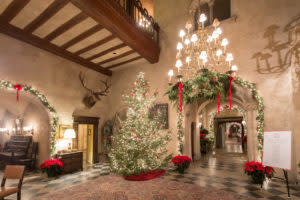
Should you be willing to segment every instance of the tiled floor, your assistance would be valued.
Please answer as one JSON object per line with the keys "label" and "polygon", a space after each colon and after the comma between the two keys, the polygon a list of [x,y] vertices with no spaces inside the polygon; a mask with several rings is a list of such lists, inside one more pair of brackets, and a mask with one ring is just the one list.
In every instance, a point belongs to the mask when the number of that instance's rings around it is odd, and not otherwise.
{"label": "tiled floor", "polygon": [[[171,180],[180,181],[187,183],[194,184],[241,194],[263,199],[274,199],[278,200],[283,199],[287,199],[287,193],[285,183],[280,180],[274,179],[266,185],[265,185],[263,190],[259,186],[251,184],[250,179],[244,174],[243,169],[245,158],[241,153],[225,153],[221,151],[217,151],[216,155],[203,156],[201,160],[196,162],[193,162],[190,168],[182,175],[172,170],[168,170],[165,176],[161,177],[162,178]],[[54,180],[50,180],[38,173],[27,174],[25,177],[22,192],[22,200],[38,199],[38,197],[44,194],[64,189],[68,187],[86,182],[95,179],[100,176],[109,174],[110,169],[108,164],[96,164],[90,169],[72,174],[62,176]],[[291,186],[291,191],[292,199],[300,199],[300,187],[299,186]],[[16,196],[11,196],[10,199],[16,199]],[[0,180],[2,179],[2,175],[0,171]],[[11,185],[12,181],[7,183]]]}
{"label": "tiled floor", "polygon": [[[215,155],[202,156],[201,161],[193,162],[191,166],[185,174],[181,175],[174,171],[168,171],[166,175],[162,178],[178,181],[181,181],[186,183],[195,184],[208,187],[232,192],[250,196],[263,199],[274,199],[278,200],[283,199],[287,199],[287,192],[285,183],[281,180],[273,178],[271,181],[264,185],[263,189],[260,188],[260,186],[252,184],[248,176],[244,174],[243,170],[245,159],[244,155],[239,153],[226,153],[221,151],[217,151]],[[300,199],[300,186],[298,185],[289,187],[292,189],[290,190],[292,199]]]}
{"label": "tiled floor", "polygon": [[[88,181],[93,180],[103,175],[108,175],[110,172],[109,163],[105,163],[103,164],[96,164],[91,168],[86,170],[71,174],[61,176],[56,179],[48,179],[45,174],[41,175],[40,173],[27,173],[24,178],[22,190],[22,200],[30,200],[34,198],[38,199],[39,196],[52,192],[64,189],[68,187],[83,183]],[[16,185],[16,183],[8,180],[7,184],[8,186],[12,185]],[[16,195],[12,195],[8,198],[12,199],[16,199]],[[0,171],[0,179],[2,180],[3,173]]]}

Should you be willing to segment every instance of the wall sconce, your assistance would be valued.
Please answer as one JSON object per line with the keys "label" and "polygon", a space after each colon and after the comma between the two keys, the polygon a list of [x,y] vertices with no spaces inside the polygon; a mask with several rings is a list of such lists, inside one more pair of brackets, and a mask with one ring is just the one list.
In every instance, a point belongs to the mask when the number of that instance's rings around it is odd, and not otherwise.
{"label": "wall sconce", "polygon": [[0,128],[0,133],[9,135],[9,130],[6,128]]}
{"label": "wall sconce", "polygon": [[33,135],[33,127],[31,126],[24,126],[23,129],[23,134],[29,134]]}
{"label": "wall sconce", "polygon": [[202,125],[202,123],[200,121],[198,124],[198,128],[201,129]]}

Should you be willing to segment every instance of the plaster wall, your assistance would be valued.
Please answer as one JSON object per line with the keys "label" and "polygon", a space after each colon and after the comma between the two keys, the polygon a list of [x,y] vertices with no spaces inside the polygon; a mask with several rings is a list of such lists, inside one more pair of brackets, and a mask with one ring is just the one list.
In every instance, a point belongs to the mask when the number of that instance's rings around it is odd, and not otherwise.
{"label": "plaster wall", "polygon": [[[100,81],[106,79],[107,77],[86,68],[82,66],[62,58],[5,35],[0,34],[0,79],[10,81],[14,83],[19,83],[29,85],[40,91],[41,93],[45,95],[51,105],[56,109],[59,119],[59,124],[68,125],[73,125],[73,115],[81,116],[100,117],[99,128],[99,134],[101,134],[102,123],[107,120],[108,105],[107,98],[105,97],[92,108],[87,110],[82,103],[82,99],[88,92],[82,87],[78,77],[80,71],[86,73],[86,80],[88,87],[98,90],[102,85]],[[99,139],[99,151],[101,151],[101,136]],[[21,90],[20,94],[22,99],[23,92]],[[20,100],[19,104],[25,103]],[[45,110],[44,115],[47,113],[46,108]],[[41,149],[46,147],[40,146]]]}
{"label": "plaster wall", "polygon": [[[295,143],[293,151],[294,155],[294,169],[295,163],[300,161],[300,155],[295,153],[300,150],[300,136],[297,132],[295,121],[300,120],[296,118],[293,123],[293,118],[298,117],[299,106],[294,107],[299,98],[293,94],[292,71],[295,66],[284,58],[289,54],[289,49],[287,44],[288,38],[288,33],[284,31],[285,26],[299,15],[300,0],[267,0],[263,1],[259,0],[244,1],[236,0],[231,0],[231,13],[237,17],[228,19],[221,22],[221,26],[223,33],[229,40],[229,49],[233,54],[235,59],[234,63],[239,67],[238,75],[245,80],[256,83],[260,95],[264,98],[265,110],[265,130],[294,130],[294,139]],[[158,89],[159,93],[158,102],[169,102],[166,96],[162,95],[167,91],[168,83],[167,73],[169,69],[174,68],[177,42],[179,41],[178,34],[179,30],[183,28],[188,19],[192,19],[189,13],[190,0],[178,0],[175,4],[173,0],[154,0],[154,16],[161,28],[160,37],[161,52],[159,62],[155,64],[150,64],[143,60],[137,61],[124,67],[115,68],[113,78],[112,76],[113,89],[110,98],[110,103],[111,117],[122,105],[120,93],[129,89],[138,72],[142,71],[146,73],[145,77],[149,80],[152,85],[152,90]],[[170,105],[169,119],[170,129],[173,133],[172,141],[169,146],[171,152],[176,152],[177,147],[176,142],[176,110]],[[255,116],[255,111],[247,117],[252,120],[251,126],[254,131],[256,127]],[[209,114],[207,111],[204,118],[209,118]],[[228,67],[220,70],[229,71]]]}

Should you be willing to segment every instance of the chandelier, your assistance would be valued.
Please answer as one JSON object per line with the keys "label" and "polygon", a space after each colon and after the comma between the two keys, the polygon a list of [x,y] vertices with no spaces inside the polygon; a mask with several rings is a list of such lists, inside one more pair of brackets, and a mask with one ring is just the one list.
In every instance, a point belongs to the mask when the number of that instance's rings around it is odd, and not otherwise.
{"label": "chandelier", "polygon": [[204,24],[207,19],[206,14],[200,14],[199,21],[198,23],[200,28],[195,32],[191,32],[192,28],[193,28],[192,24],[189,20],[185,26],[185,30],[180,30],[179,33],[180,41],[177,45],[176,65],[175,63],[176,70],[170,70],[168,73],[170,82],[172,81],[172,77],[176,72],[178,81],[182,81],[187,80],[196,76],[197,74],[207,70],[218,72],[227,68],[229,68],[227,72],[231,74],[237,72],[237,66],[232,63],[234,59],[232,53],[228,52],[228,40],[222,36],[222,31],[220,27],[219,28],[220,22],[216,18],[211,27],[205,28]]}

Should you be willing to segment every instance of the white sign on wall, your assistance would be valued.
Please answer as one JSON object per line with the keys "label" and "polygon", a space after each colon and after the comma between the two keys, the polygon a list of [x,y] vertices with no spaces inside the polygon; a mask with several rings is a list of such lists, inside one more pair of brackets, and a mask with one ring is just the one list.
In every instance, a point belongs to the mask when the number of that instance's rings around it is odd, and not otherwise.
{"label": "white sign on wall", "polygon": [[272,131],[268,132],[264,132],[263,153],[263,165],[268,166],[274,167],[291,170],[292,168],[292,132],[290,131]]}

